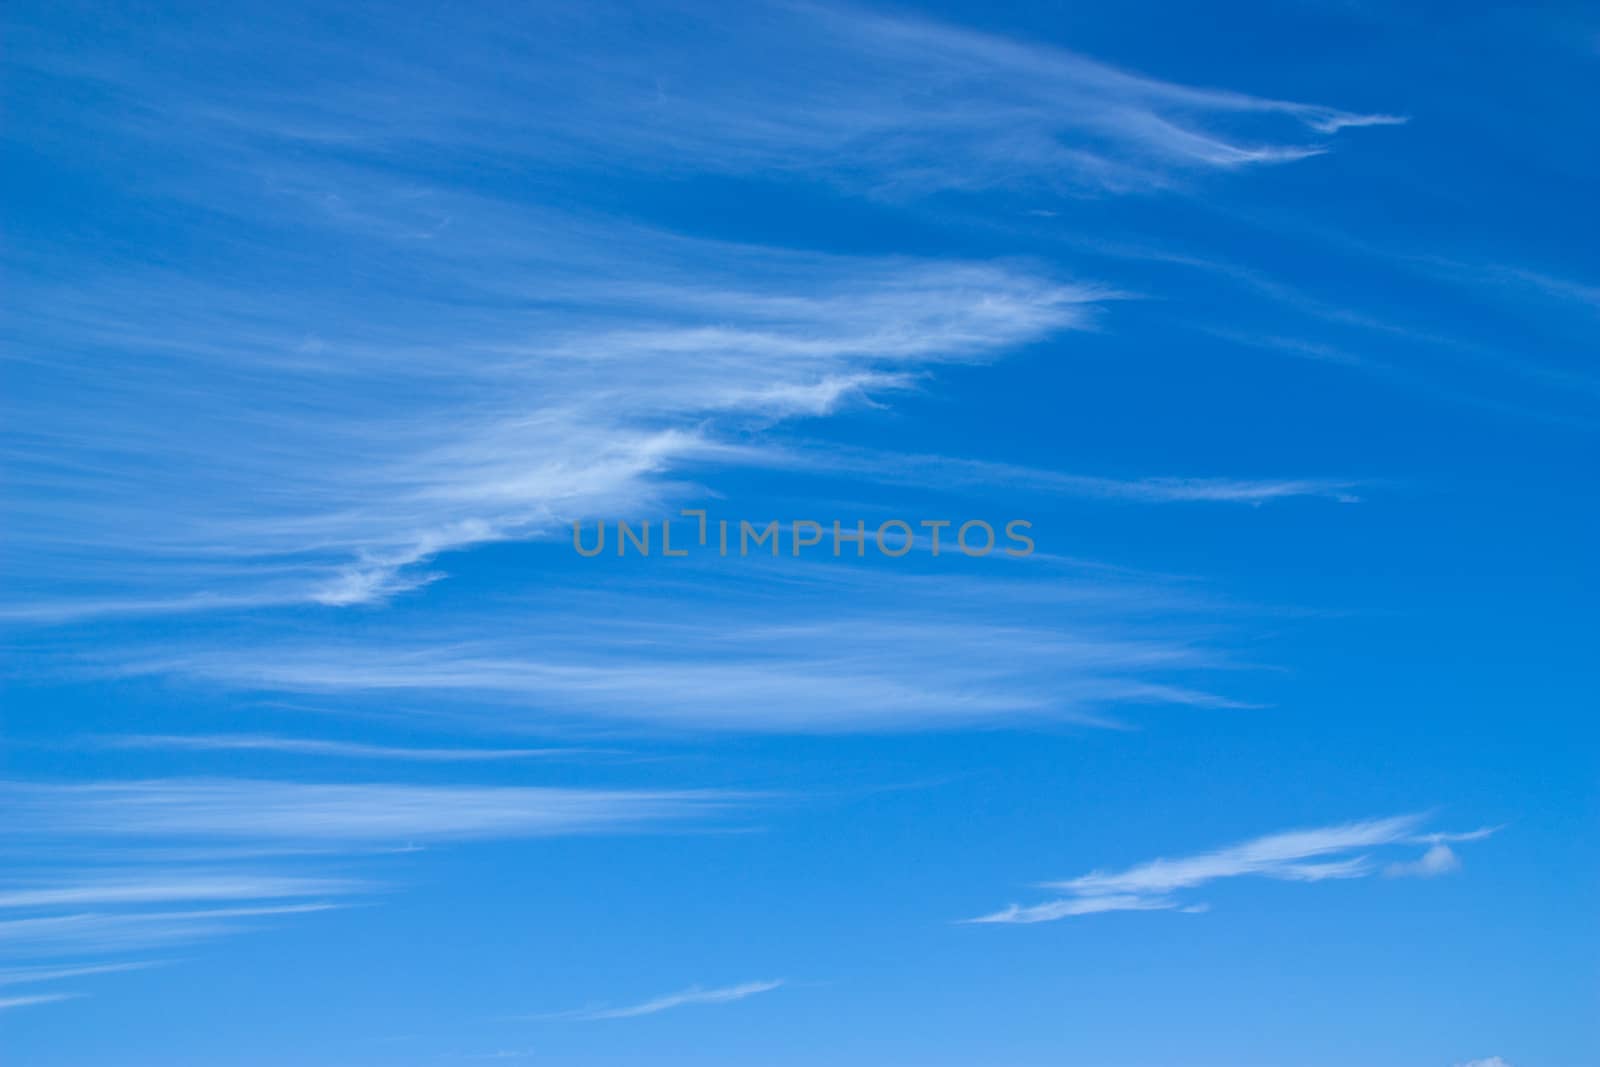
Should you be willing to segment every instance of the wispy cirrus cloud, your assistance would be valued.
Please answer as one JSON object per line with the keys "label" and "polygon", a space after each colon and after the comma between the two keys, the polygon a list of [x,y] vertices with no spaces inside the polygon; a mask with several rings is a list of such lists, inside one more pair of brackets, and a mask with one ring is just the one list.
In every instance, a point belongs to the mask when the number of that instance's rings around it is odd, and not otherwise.
{"label": "wispy cirrus cloud", "polygon": [[0,908],[37,908],[57,906],[144,904],[180,901],[251,900],[291,897],[326,896],[350,893],[368,887],[363,883],[347,879],[246,875],[211,872],[162,871],[155,874],[108,876],[101,874],[84,876],[71,884],[21,888],[0,888]]}
{"label": "wispy cirrus cloud", "polygon": [[85,965],[73,959],[85,953],[123,953],[213,939],[251,929],[260,920],[319,913],[347,905],[335,901],[381,888],[376,883],[345,877],[308,876],[263,870],[256,862],[197,869],[162,863],[136,849],[119,849],[119,864],[113,868],[60,870],[53,861],[58,844],[85,832],[46,818],[33,831],[37,852],[30,851],[28,841],[13,841],[11,870],[0,886],[0,909],[20,917],[0,919],[0,949],[11,955],[68,960],[64,964],[0,970],[0,984],[28,984],[137,969],[155,965],[149,961],[122,961]]}
{"label": "wispy cirrus cloud", "polygon": [[[1559,330],[1547,302],[1530,303],[1521,297],[1537,292],[1592,311],[1593,285],[1484,259],[1456,259],[1404,252],[1339,231],[1308,227],[1303,232],[1354,269],[1387,277],[1390,286],[1409,295],[1409,310],[1329,293],[1324,281],[1264,270],[1210,252],[1200,253],[1154,241],[1105,240],[1073,231],[1050,235],[1065,247],[1107,262],[1138,262],[1144,269],[1194,271],[1226,284],[1231,294],[1200,291],[1183,327],[1248,347],[1346,368],[1390,385],[1456,404],[1573,427],[1593,426],[1592,407],[1600,388],[1587,355],[1591,320],[1582,317]],[[1476,306],[1499,305],[1511,338],[1546,335],[1550,342],[1533,348],[1480,329],[1462,328],[1454,317],[1426,310],[1455,306],[1466,290]],[[1168,298],[1194,287],[1143,281]],[[1240,294],[1255,298],[1244,316],[1233,300]],[[1232,307],[1225,325],[1213,315],[1217,306]]]}
{"label": "wispy cirrus cloud", "polygon": [[[805,108],[807,92],[789,92],[789,107],[775,109],[770,149],[793,151],[795,145],[826,145],[833,139],[893,188],[973,188],[1026,182],[1067,191],[1097,190],[1121,193],[1174,186],[1191,173],[1297,161],[1326,151],[1325,143],[1293,136],[1294,131],[1331,135],[1348,128],[1403,123],[1402,116],[1342,110],[1175,83],[1132,73],[1062,48],[1018,41],[921,18],[871,12],[859,7],[798,6],[812,28],[790,46],[793,52],[841,72],[822,86],[833,99]],[[756,68],[739,63],[732,73],[756,81]],[[779,89],[768,80],[764,98],[779,99]]]}
{"label": "wispy cirrus cloud", "polygon": [[[0,918],[0,951],[12,958],[41,960],[37,965],[0,971],[0,984],[25,985],[147,967],[150,961],[116,960],[119,955],[240,935],[268,924],[356,906],[386,887],[377,877],[352,877],[342,869],[359,859],[374,864],[372,846],[415,843],[646,831],[701,826],[749,806],[751,797],[710,791],[639,791],[507,786],[314,783],[239,779],[157,779],[136,781],[54,784],[0,783],[0,797],[23,831],[8,844],[8,874],[0,886],[0,907],[14,917]],[[116,866],[61,868],[61,855],[93,856],[93,847],[109,849]],[[205,868],[171,862],[173,844],[187,845],[210,860]],[[106,963],[82,964],[85,955],[113,958]]]}
{"label": "wispy cirrus cloud", "polygon": [[[468,13],[421,36],[404,20],[372,19],[318,35],[314,15],[258,25],[248,61],[280,39],[283,77],[193,84],[182,65],[149,62],[168,47],[104,51],[24,36],[35,75],[66,88],[108,90],[126,105],[79,116],[110,157],[147,160],[137,206],[214,255],[153,266],[111,258],[70,285],[51,285],[51,255],[29,249],[31,282],[12,310],[20,404],[7,414],[15,582],[0,619],[27,621],[379,602],[438,578],[430,562],[455,549],[548,534],[575,516],[640,508],[676,495],[692,470],[764,460],[759,431],[779,420],[818,416],[911,387],[938,364],[987,361],[1085,325],[1115,290],[1027,263],[813,253],[690,238],[593,214],[559,212],[473,180],[483,156],[579,164],[815,174],[907,190],[1036,183],[1099,193],[1168,187],[1191,175],[1300,158],[1323,148],[1302,138],[1395,119],[1183,85],[1118,70],[1070,52],[863,9],[782,6],[688,21],[674,34],[611,42],[628,63],[596,62],[585,27],[603,20],[608,40],[634,23],[575,12],[532,31]],[[1245,501],[1340,490],[1313,482],[1063,477],[1058,488],[1130,499]],[[396,153],[423,149],[450,162],[425,174],[395,171]],[[194,24],[192,45],[225,57],[241,38]]]}
{"label": "wispy cirrus cloud", "polygon": [[386,707],[399,694],[426,697],[429,716],[468,717],[515,729],[620,727],[777,733],[843,733],[939,729],[1032,722],[1117,726],[1121,709],[1137,707],[1238,708],[1248,704],[1217,690],[1217,677],[1238,666],[1216,636],[1225,607],[1152,582],[1094,579],[1052,567],[1011,578],[898,575],[779,560],[746,576],[735,565],[698,574],[695,612],[685,613],[672,583],[658,590],[608,589],[603,571],[595,570],[581,600],[553,592],[551,601],[495,610],[494,637],[483,637],[484,608],[464,622],[436,612],[414,619],[403,610],[359,639],[334,632],[308,640],[306,630],[256,643],[177,642],[104,666],[114,676],[157,675],[248,692],[319,694]]}
{"label": "wispy cirrus cloud", "polygon": [[596,750],[566,747],[550,748],[440,748],[412,747],[321,739],[252,734],[188,734],[184,735],[126,735],[98,738],[95,742],[106,747],[204,752],[246,751],[329,757],[335,758],[454,763],[573,757],[592,753]]}
{"label": "wispy cirrus cloud", "polygon": [[[352,15],[333,36],[315,15],[251,24],[252,59],[266,42],[280,41],[277,88],[261,93],[209,82],[200,96],[190,71],[138,55],[99,55],[80,47],[63,69],[90,82],[111,82],[160,106],[161,123],[136,112],[130,117],[152,138],[204,127],[219,144],[270,142],[347,158],[429,149],[471,159],[510,158],[534,167],[642,168],[673,173],[762,171],[821,177],[853,187],[903,194],[1029,184],[1068,193],[1129,193],[1174,187],[1195,174],[1298,161],[1328,150],[1328,139],[1347,129],[1403,123],[1405,118],[1190,85],[1124,70],[1062,47],[973,30],[928,18],[844,4],[762,3],[735,10],[677,10],[675,19],[628,19],[604,4],[517,26],[486,12],[464,12],[443,25]],[[242,33],[210,36],[197,26],[189,43],[226,57]],[[397,232],[437,238],[449,227],[449,218],[395,227]],[[361,202],[336,201],[328,210],[364,219]],[[317,51],[289,46],[314,36],[325,43]]]}
{"label": "wispy cirrus cloud", "polygon": [[65,966],[47,966],[0,969],[0,985],[26,984],[52,981],[145,969],[161,965],[161,961],[130,961],[125,962],[84,964]]}
{"label": "wispy cirrus cloud", "polygon": [[[594,653],[572,656],[510,645],[415,644],[383,653],[351,643],[337,648],[297,647],[206,653],[148,664],[140,670],[222,683],[248,690],[373,696],[406,692],[441,697],[486,697],[540,711],[519,721],[524,727],[606,721],[668,727],[776,732],[845,732],[949,726],[1033,718],[1110,725],[1109,709],[1121,704],[1165,704],[1210,707],[1242,706],[1224,696],[1155,675],[1204,668],[1204,652],[1153,641],[1059,637],[1006,627],[921,627],[899,629],[899,639],[925,642],[894,654],[894,634],[882,634],[850,652],[802,645],[825,637],[828,630],[775,632],[747,643],[741,656],[640,657],[622,663]],[[852,628],[870,626],[870,620],[846,618],[835,624]],[[975,658],[951,662],[947,652],[954,647]]]}
{"label": "wispy cirrus cloud", "polygon": [[314,903],[155,911],[107,911],[62,913],[32,917],[0,920],[0,946],[15,956],[56,957],[138,951],[217,938],[257,928],[255,921],[288,916],[300,916],[334,910],[338,904],[318,902]]}
{"label": "wispy cirrus cloud", "polygon": [[74,999],[83,995],[75,993],[52,993],[0,998],[0,1010],[7,1010]]}
{"label": "wispy cirrus cloud", "polygon": [[[452,549],[558,532],[566,521],[592,514],[625,514],[684,494],[676,470],[763,461],[738,435],[782,419],[826,414],[858,397],[908,387],[925,368],[943,361],[984,360],[1081,323],[1096,299],[1094,290],[1004,265],[849,260],[707,245],[690,259],[717,261],[714,275],[659,263],[597,265],[581,291],[564,293],[567,264],[473,263],[448,297],[418,278],[434,294],[414,305],[376,298],[340,323],[316,309],[192,291],[210,310],[205,321],[178,320],[153,337],[121,317],[141,315],[157,288],[108,293],[92,309],[38,294],[53,311],[24,330],[37,359],[20,370],[35,401],[9,421],[18,590],[0,617],[45,622],[82,616],[227,610],[304,602],[341,606],[383,599],[432,580],[427,561]],[[396,364],[366,319],[392,315],[413,320],[417,333],[399,345],[413,357]],[[492,291],[516,274],[537,297],[484,315],[479,305],[512,299]],[[88,368],[65,355],[73,346],[113,347],[117,357]],[[158,427],[145,420],[153,389],[178,415]],[[319,320],[330,339],[308,346],[305,319]],[[649,235],[616,233],[610,243],[639,250]],[[24,591],[49,575],[53,592],[29,599]],[[90,564],[78,546],[103,545]],[[182,391],[166,389],[172,375],[186,380]],[[469,238],[452,255],[474,257]]]}
{"label": "wispy cirrus cloud", "polygon": [[631,1005],[621,1007],[588,1009],[536,1016],[541,1019],[568,1019],[582,1021],[599,1021],[632,1018],[651,1015],[681,1007],[731,1003],[777,989],[784,984],[783,980],[766,980],[713,988],[703,988],[698,986]]}
{"label": "wispy cirrus cloud", "polygon": [[1461,861],[1451,844],[1476,841],[1487,837],[1498,831],[1501,827],[1486,827],[1473,831],[1449,833],[1429,833],[1417,835],[1413,841],[1429,846],[1422,856],[1413,861],[1391,863],[1383,870],[1386,875],[1392,877],[1415,877],[1430,878],[1452,873],[1460,869]]}
{"label": "wispy cirrus cloud", "polygon": [[1577,303],[1595,311],[1600,311],[1600,286],[1586,281],[1575,280],[1529,269],[1517,269],[1510,272],[1510,277],[1531,286],[1548,295]]}
{"label": "wispy cirrus cloud", "polygon": [[[1453,853],[1446,865],[1437,858],[1438,849],[1450,850],[1432,839],[1437,836],[1417,833],[1426,816],[1405,815],[1267,835],[1210,852],[1174,859],[1157,859],[1118,871],[1097,871],[1064,881],[1043,883],[1043,887],[1065,895],[1037,905],[1016,905],[967,921],[992,924],[1030,924],[1110,911],[1204,910],[1205,905],[1188,902],[1179,894],[1221,880],[1252,876],[1296,883],[1368,877],[1381,869],[1364,850],[1431,842],[1431,849],[1416,864],[1404,865],[1400,873],[1444,873],[1455,868]],[[1467,840],[1483,838],[1494,831],[1487,829],[1451,836]]]}
{"label": "wispy cirrus cloud", "polygon": [[854,474],[887,482],[945,489],[1003,484],[1009,491],[1152,504],[1197,503],[1259,504],[1301,497],[1330,499],[1341,503],[1359,503],[1358,491],[1368,483],[1355,479],[1287,477],[1271,478],[1171,477],[1112,478],[966,458],[910,453],[895,453],[834,446],[777,446],[767,452],[772,464],[814,469],[839,474]]}
{"label": "wispy cirrus cloud", "polygon": [[731,812],[739,798],[724,793],[700,791],[630,791],[528,786],[484,786],[312,783],[238,779],[162,779],[67,785],[9,784],[0,788],[28,832],[342,842],[398,842],[486,837],[531,837],[634,829]]}

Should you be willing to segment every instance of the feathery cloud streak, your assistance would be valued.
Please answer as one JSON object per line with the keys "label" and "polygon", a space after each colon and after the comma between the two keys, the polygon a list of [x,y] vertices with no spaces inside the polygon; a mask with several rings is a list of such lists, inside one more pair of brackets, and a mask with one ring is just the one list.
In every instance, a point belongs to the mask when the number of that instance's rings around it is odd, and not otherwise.
{"label": "feathery cloud streak", "polygon": [[[1175,859],[1156,859],[1118,872],[1095,872],[1065,881],[1045,883],[1044,887],[1066,893],[1062,898],[1031,906],[1017,905],[967,921],[977,923],[1028,924],[1099,912],[1137,910],[1203,910],[1204,905],[1187,904],[1176,894],[1220,880],[1242,877],[1260,877],[1283,881],[1305,882],[1366,877],[1378,870],[1370,858],[1358,850],[1434,841],[1422,860],[1395,873],[1443,873],[1435,856],[1439,849],[1449,850],[1430,835],[1416,833],[1425,816],[1405,815],[1268,835],[1211,852]],[[1490,829],[1450,837],[1475,840],[1494,832]]]}
{"label": "feathery cloud streak", "polygon": [[[312,601],[338,606],[379,599],[430,579],[417,565],[453,548],[550,532],[585,514],[626,514],[675,491],[669,473],[688,464],[759,462],[759,454],[729,436],[787,417],[824,414],[864,393],[905,387],[932,361],[983,359],[1081,322],[1096,293],[1005,266],[891,261],[863,263],[758,250],[703,248],[731,277],[664,282],[660,270],[596,281],[561,308],[513,308],[486,314],[473,305],[494,297],[468,286],[440,309],[376,301],[339,323],[285,301],[178,296],[213,304],[208,323],[175,322],[159,340],[116,320],[156,297],[154,287],[104,294],[108,307],[77,306],[66,294],[38,295],[54,310],[31,336],[36,359],[22,373],[36,401],[13,418],[9,453],[18,475],[12,501],[22,589],[43,573],[83,592],[72,603],[13,606],[7,615],[35,619],[111,610],[198,609]],[[392,315],[415,324],[401,363],[364,320]],[[76,365],[71,348],[109,344],[119,353],[98,366]],[[480,263],[471,282],[488,286],[519,269]],[[319,321],[336,338],[313,342],[291,319]],[[522,269],[530,291],[553,277],[547,268]],[[144,415],[157,401],[175,417],[153,425]],[[778,275],[807,273],[801,296]],[[106,546],[87,566],[78,545]],[[614,242],[637,249],[644,236]]]}
{"label": "feathery cloud streak", "polygon": [[569,1019],[585,1021],[598,1021],[631,1018],[655,1014],[680,1007],[730,1003],[777,989],[784,984],[781,979],[743,983],[731,986],[706,989],[697,986],[625,1007],[593,1009],[539,1016],[548,1019]]}
{"label": "feathery cloud streak", "polygon": [[228,57],[248,38],[252,52],[237,56],[242,71],[270,78],[271,90],[231,83],[196,85],[187,67],[159,62],[159,41],[145,55],[81,56],[68,69],[78,77],[134,89],[165,126],[134,108],[128,119],[152,137],[201,126],[223,142],[258,139],[348,159],[431,149],[474,161],[514,159],[526,166],[626,166],[649,171],[794,172],[901,194],[1029,183],[1068,192],[1135,192],[1173,186],[1192,174],[1290,162],[1327,151],[1327,139],[1346,129],[1401,123],[1403,118],[1182,84],[1133,73],[1047,43],[1027,43],[930,19],[842,5],[778,2],[642,18],[602,4],[518,25],[489,10],[458,13],[446,23],[347,16],[334,36],[313,16],[291,14],[223,36],[196,30],[186,44]]}
{"label": "feathery cloud streak", "polygon": [[348,842],[400,842],[486,837],[532,837],[617,830],[728,812],[737,799],[726,794],[700,791],[612,791],[549,787],[329,784],[229,779],[165,779],[79,785],[5,785],[0,791],[29,834],[45,830],[81,834],[142,835]]}
{"label": "feathery cloud streak", "polygon": [[1124,479],[1090,476],[997,462],[934,455],[887,453],[856,448],[800,446],[788,449],[777,448],[767,451],[772,464],[861,476],[890,483],[942,488],[1003,484],[1013,490],[1073,497],[1152,504],[1175,503],[1224,503],[1257,505],[1279,500],[1304,497],[1330,499],[1342,503],[1357,503],[1362,483],[1351,479],[1301,478],[1202,478],[1155,477]]}
{"label": "feathery cloud streak", "polygon": [[[636,791],[530,787],[320,784],[242,779],[161,779],[80,784],[0,783],[0,798],[21,829],[10,847],[17,858],[0,887],[0,908],[17,917],[0,918],[0,952],[57,962],[0,971],[0,984],[24,985],[150,966],[149,961],[78,962],[84,954],[113,955],[208,940],[249,931],[263,923],[346,908],[383,887],[372,879],[302,873],[305,864],[347,860],[367,846],[482,839],[646,831],[671,826],[699,825],[748,803],[749,797],[705,791]],[[62,870],[58,862],[63,850],[89,843],[113,846],[119,867]],[[211,862],[206,868],[172,866],[159,844],[187,841]],[[279,846],[296,858],[293,869],[271,870],[262,865]],[[236,852],[238,843],[266,846]]]}
{"label": "feathery cloud streak", "polygon": [[76,998],[82,994],[68,993],[57,993],[55,994],[42,994],[0,998],[0,1010],[6,1010],[61,1001]]}
{"label": "feathery cloud streak", "polygon": [[99,743],[109,747],[163,749],[183,751],[255,751],[340,758],[390,760],[421,762],[479,762],[577,756],[595,752],[589,749],[565,748],[420,748],[318,739],[245,734],[204,734],[200,735],[128,735],[98,739]]}
{"label": "feathery cloud streak", "polygon": [[[625,163],[809,172],[835,165],[880,187],[974,187],[1023,180],[1125,192],[1165,185],[1188,173],[1298,158],[1321,146],[1232,135],[1222,128],[1262,120],[1324,135],[1389,118],[1160,82],[1070,54],[926,22],[839,8],[779,7],[696,22],[672,37],[610,41],[630,63],[595,57],[586,13],[519,30],[467,12],[421,37],[403,20],[359,21],[331,35],[289,21],[213,38],[198,24],[188,44],[223,58],[246,36],[255,42],[232,76],[195,86],[185,65],[155,62],[172,40],[117,54],[30,40],[38,76],[126,101],[78,116],[112,159],[139,158],[143,174],[127,217],[156,219],[206,254],[155,268],[102,251],[103,273],[60,287],[33,281],[14,308],[19,406],[7,415],[16,591],[0,617],[41,622],[92,615],[379,601],[433,579],[427,561],[455,548],[544,534],[574,516],[639,508],[675,491],[674,477],[696,465],[763,461],[748,435],[779,419],[825,415],[857,399],[904,388],[937,362],[987,360],[1082,325],[1111,292],[1020,264],[830,256],[693,240],[606,218],[563,216],[477,182],[484,157]],[[1267,486],[1155,481],[1122,488],[1085,479],[1078,489],[1148,500],[1250,500],[1303,491],[1293,481]],[[423,148],[441,162],[424,176],[393,165]],[[23,277],[53,277],[44,259]]]}
{"label": "feathery cloud streak", "polygon": [[118,973],[133,970],[140,970],[159,965],[157,961],[136,961],[119,963],[89,964],[61,967],[36,967],[0,969],[0,986],[17,984],[45,982],[110,973]]}
{"label": "feathery cloud streak", "polygon": [[786,561],[745,577],[726,568],[696,575],[696,610],[686,612],[671,583],[658,591],[610,587],[602,569],[588,574],[582,599],[551,589],[548,601],[476,610],[465,619],[432,609],[423,618],[403,605],[362,634],[309,632],[304,623],[283,637],[168,640],[160,650],[134,652],[103,668],[114,675],[161,675],[250,692],[332,694],[385,710],[399,693],[426,698],[427,712],[520,729],[594,725],[773,733],[840,733],[954,728],[982,724],[1053,721],[1112,726],[1119,708],[1139,706],[1225,708],[1241,705],[1212,686],[1217,673],[1235,666],[1217,636],[1228,610],[1212,600],[1153,581],[1097,579],[1043,562],[1009,578],[870,574]]}
{"label": "feathery cloud streak", "polygon": [[154,876],[105,878],[93,876],[71,885],[23,889],[0,889],[0,908],[34,908],[69,905],[142,904],[182,901],[247,900],[344,894],[363,888],[363,883],[342,879],[176,872],[162,872]]}

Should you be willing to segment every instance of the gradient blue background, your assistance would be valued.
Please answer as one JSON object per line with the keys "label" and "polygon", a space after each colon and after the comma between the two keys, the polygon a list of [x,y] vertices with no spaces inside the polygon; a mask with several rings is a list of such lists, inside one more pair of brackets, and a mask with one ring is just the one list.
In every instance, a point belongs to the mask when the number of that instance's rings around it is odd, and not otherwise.
{"label": "gradient blue background", "polygon": [[[723,167],[655,145],[612,153],[488,141],[287,141],[275,157],[348,193],[382,180],[711,240],[834,255],[1016,263],[1128,295],[1099,305],[1090,329],[1053,330],[973,363],[934,363],[913,387],[797,417],[753,418],[731,436],[824,454],[808,470],[691,457],[653,474],[672,483],[628,518],[702,505],[727,518],[1027,517],[1040,549],[1083,565],[916,558],[840,562],[860,583],[790,596],[788,562],[577,559],[561,526],[449,547],[418,564],[441,579],[360,603],[264,602],[232,608],[74,612],[75,603],[188,595],[210,579],[163,571],[183,549],[147,553],[131,594],[115,508],[84,544],[31,517],[10,579],[3,776],[25,785],[192,778],[730,791],[751,796],[717,819],[569,837],[439,841],[400,855],[360,849],[281,862],[383,883],[348,906],[126,955],[162,966],[4,990],[85,995],[0,1011],[6,1062],[35,1065],[421,1064],[491,1057],[553,1063],[1412,1067],[1501,1057],[1513,1067],[1579,1067],[1596,1061],[1595,407],[1597,87],[1600,19],[1590,5],[933,5],[892,13],[1070,52],[1166,81],[1408,119],[1325,137],[1327,154],[1264,166],[1179,171],[1164,188],[1063,188],[1050,173],[942,185],[863,179],[876,159]],[[33,463],[53,451],[71,468],[139,452],[128,410],[161,424],[160,396],[209,382],[148,353],[169,333],[203,332],[223,352],[240,325],[208,319],[211,286],[316,333],[385,341],[443,313],[442,344],[465,299],[428,293],[430,264],[251,194],[195,118],[152,134],[173,96],[260,120],[286,85],[338,85],[346,54],[394,61],[577,22],[576,65],[624,69],[710,33],[715,7],[572,12],[409,5],[320,8],[17,4],[8,8],[5,146],[8,406],[74,413],[20,430],[8,499],[30,517],[106,499]],[[997,575],[1067,590],[1128,581],[1116,626],[1172,625],[1183,641],[1226,650],[1227,669],[1187,677],[1239,707],[1107,700],[1117,730],[1048,715],[833,729],[737,727],[539,719],[515,700],[423,689],[306,692],[125,664],[205,649],[425,640],[435,627],[540,646],[542,612],[606,591],[683,621],[823,620],[875,606],[874,579]],[[1046,896],[1035,883],[1208,850],[1273,831],[1424,812],[1429,830],[1501,829],[1459,849],[1463,869],[1440,879],[1222,880],[1187,895],[1211,910],[1111,913],[1025,927],[957,921]],[[1315,492],[1249,501],[1149,501],[990,476],[939,485],[828,466],[836,450],[959,458],[1112,480],[1325,478],[1358,502]],[[232,733],[410,746],[605,745],[625,757],[439,764],[242,751],[119,749],[97,737]],[[7,884],[39,886],[119,862],[129,841],[7,823]],[[330,381],[327,394],[279,395],[270,365],[229,381],[221,407],[260,389],[260,410],[291,422],[369,395],[373,423],[410,417],[415,381]],[[744,1000],[600,1022],[540,1016],[780,977],[782,987]],[[137,508],[142,488],[185,479],[182,461],[155,451],[112,470]],[[445,78],[492,96],[513,72],[439,59]],[[403,125],[413,117],[398,81],[394,97],[362,96],[365,120]],[[863,635],[845,625],[795,640],[795,656],[858,646]],[[60,311],[64,292],[118,309],[112,332]],[[982,597],[966,610],[1003,626],[1013,609]],[[754,17],[737,24],[753,55],[770,45]],[[250,560],[226,562],[231,589],[251,589]],[[562,109],[506,89],[507,108]],[[925,611],[901,604],[910,643]],[[102,385],[77,392],[66,362]],[[124,959],[110,944],[71,959]],[[99,404],[116,429],[94,438]],[[724,106],[760,108],[731,88]]]}

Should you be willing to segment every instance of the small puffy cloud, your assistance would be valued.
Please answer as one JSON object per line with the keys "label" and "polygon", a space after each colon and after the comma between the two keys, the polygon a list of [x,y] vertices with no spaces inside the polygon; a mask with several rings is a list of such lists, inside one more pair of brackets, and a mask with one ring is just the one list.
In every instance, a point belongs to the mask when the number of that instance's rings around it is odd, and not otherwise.
{"label": "small puffy cloud", "polygon": [[[1451,873],[1461,868],[1461,861],[1455,852],[1447,844],[1439,843],[1432,846],[1416,861],[1391,863],[1384,871],[1389,877],[1412,877],[1429,878]],[[1492,1066],[1491,1061],[1481,1061],[1478,1067]]]}

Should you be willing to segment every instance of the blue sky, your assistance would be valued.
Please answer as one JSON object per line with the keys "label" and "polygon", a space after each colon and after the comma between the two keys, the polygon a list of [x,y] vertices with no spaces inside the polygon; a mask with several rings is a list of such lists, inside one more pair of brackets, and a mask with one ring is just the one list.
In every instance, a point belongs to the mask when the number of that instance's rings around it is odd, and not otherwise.
{"label": "blue sky", "polygon": [[[27,1065],[799,1064],[1039,1067],[1581,1067],[1595,1062],[1595,472],[1599,18],[1587,5],[1167,4],[1107,5],[9,5],[6,16],[4,411],[4,866],[0,868],[0,1043]],[[901,520],[918,532],[905,555],[792,547],[797,531]],[[669,521],[686,557],[616,553],[616,524]],[[716,522],[779,523],[780,554],[715,552]],[[965,521],[1001,531],[992,553],[950,547]],[[593,559],[574,552],[573,523],[614,537]],[[1005,553],[1014,520],[1034,550]]]}

